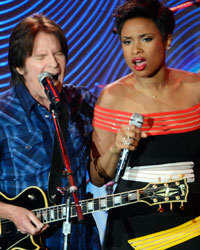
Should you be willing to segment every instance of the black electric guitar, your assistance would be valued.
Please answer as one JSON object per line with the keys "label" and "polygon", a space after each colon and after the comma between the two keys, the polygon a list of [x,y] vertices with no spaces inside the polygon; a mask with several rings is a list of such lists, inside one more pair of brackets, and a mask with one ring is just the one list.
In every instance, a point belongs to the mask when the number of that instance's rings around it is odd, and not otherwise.
{"label": "black electric guitar", "polygon": [[[144,202],[151,206],[157,204],[179,202],[187,202],[188,186],[185,178],[165,183],[149,183],[148,185],[141,189],[110,195],[103,197],[79,201],[83,214],[88,214],[97,211],[104,210],[140,202]],[[28,187],[17,196],[13,198],[7,198],[4,194],[0,193],[0,201],[19,206],[32,210],[37,217],[44,223],[47,224],[60,221],[66,219],[66,204],[62,204],[48,207],[48,202],[44,191],[37,187]],[[32,236],[20,233],[11,221],[4,219],[0,219],[0,250],[29,250],[48,249],[42,245],[42,240],[41,236]],[[76,211],[75,204],[71,202],[70,213],[71,218],[76,216]]]}

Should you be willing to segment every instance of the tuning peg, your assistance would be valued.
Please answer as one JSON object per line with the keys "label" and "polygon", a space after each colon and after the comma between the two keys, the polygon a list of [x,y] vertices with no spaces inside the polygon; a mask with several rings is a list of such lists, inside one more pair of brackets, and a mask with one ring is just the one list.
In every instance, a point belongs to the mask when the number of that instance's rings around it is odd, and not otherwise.
{"label": "tuning peg", "polygon": [[181,204],[179,208],[183,211],[186,211],[187,209],[184,205],[184,203],[182,201]]}
{"label": "tuning peg", "polygon": [[173,204],[174,203],[170,202],[170,210],[173,211]]}
{"label": "tuning peg", "polygon": [[182,178],[186,175],[184,174],[178,174],[177,176],[181,178]]}
{"label": "tuning peg", "polygon": [[159,204],[159,208],[156,210],[159,212],[164,212],[164,210],[161,204]]}

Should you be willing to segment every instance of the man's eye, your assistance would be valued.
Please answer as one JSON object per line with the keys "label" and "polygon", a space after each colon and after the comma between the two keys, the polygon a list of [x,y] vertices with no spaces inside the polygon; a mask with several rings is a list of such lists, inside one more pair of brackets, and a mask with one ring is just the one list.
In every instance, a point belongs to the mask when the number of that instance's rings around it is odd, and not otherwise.
{"label": "man's eye", "polygon": [[61,51],[59,52],[57,52],[56,55],[63,55],[65,54]]}
{"label": "man's eye", "polygon": [[43,55],[41,55],[36,57],[38,58],[36,59],[40,60],[44,59],[45,56]]}

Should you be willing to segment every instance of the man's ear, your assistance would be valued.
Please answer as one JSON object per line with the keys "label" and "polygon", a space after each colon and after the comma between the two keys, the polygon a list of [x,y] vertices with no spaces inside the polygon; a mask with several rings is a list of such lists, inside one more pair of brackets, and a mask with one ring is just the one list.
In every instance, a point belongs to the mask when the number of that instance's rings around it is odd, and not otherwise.
{"label": "man's ear", "polygon": [[16,71],[21,75],[24,75],[25,71],[24,72],[24,68],[20,67],[16,67]]}
{"label": "man's ear", "polygon": [[165,43],[166,47],[166,50],[169,50],[171,48],[172,38],[172,34],[169,34],[167,38]]}

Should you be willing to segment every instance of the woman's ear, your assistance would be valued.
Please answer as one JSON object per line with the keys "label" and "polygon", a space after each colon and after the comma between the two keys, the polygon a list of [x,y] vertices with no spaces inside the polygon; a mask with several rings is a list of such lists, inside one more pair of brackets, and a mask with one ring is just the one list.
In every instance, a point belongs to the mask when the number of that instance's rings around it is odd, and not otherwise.
{"label": "woman's ear", "polygon": [[165,43],[166,47],[166,50],[169,50],[171,48],[172,38],[172,34],[169,34]]}

